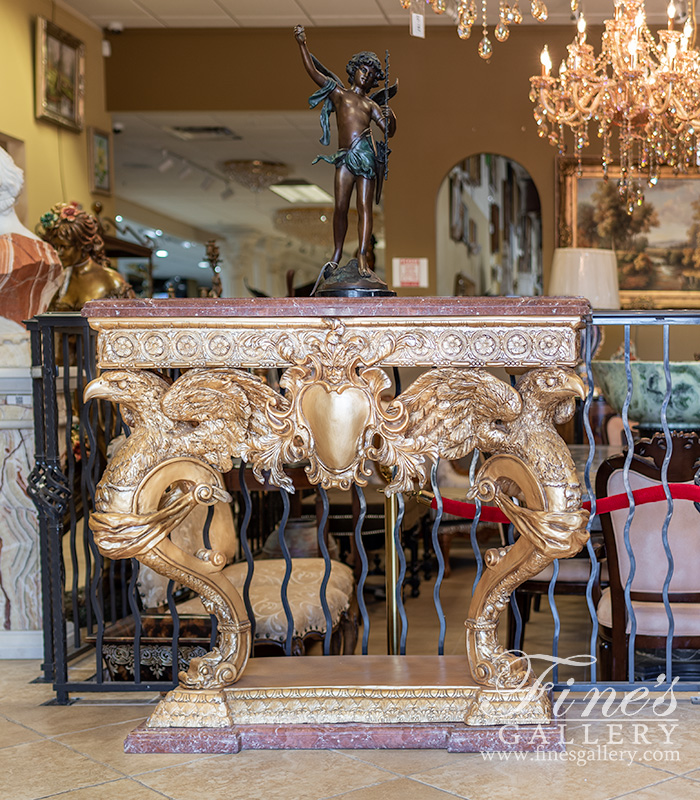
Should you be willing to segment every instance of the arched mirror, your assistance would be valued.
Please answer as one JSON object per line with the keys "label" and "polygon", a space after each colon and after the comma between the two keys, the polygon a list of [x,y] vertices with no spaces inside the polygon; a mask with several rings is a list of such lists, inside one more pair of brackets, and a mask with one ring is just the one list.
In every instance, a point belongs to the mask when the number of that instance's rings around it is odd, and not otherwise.
{"label": "arched mirror", "polygon": [[437,289],[440,296],[461,295],[541,295],[543,290],[542,263],[542,232],[539,194],[531,177],[522,165],[506,157],[494,154],[481,153],[466,158],[455,165],[445,177],[438,192],[437,205]]}

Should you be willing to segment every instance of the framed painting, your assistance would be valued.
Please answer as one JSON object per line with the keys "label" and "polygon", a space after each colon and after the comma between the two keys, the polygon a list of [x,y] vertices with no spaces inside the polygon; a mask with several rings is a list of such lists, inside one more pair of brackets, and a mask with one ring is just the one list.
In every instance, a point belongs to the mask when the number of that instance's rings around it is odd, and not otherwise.
{"label": "framed painting", "polygon": [[83,129],[84,115],[85,48],[81,41],[45,18],[37,17],[36,30],[35,73],[35,115],[37,119],[44,119],[77,132]]}
{"label": "framed painting", "polygon": [[111,135],[107,132],[102,131],[95,128],[88,128],[88,148],[90,189],[93,194],[112,195],[112,158]]}
{"label": "framed painting", "polygon": [[604,181],[601,161],[586,159],[582,161],[580,175],[576,158],[558,158],[555,202],[557,211],[556,247],[611,248],[617,256],[621,303],[623,308],[693,309],[700,308],[700,174],[675,174],[670,166],[660,168],[657,184],[651,187],[644,181],[644,200],[629,215],[618,191],[619,172],[610,167],[608,181]]}

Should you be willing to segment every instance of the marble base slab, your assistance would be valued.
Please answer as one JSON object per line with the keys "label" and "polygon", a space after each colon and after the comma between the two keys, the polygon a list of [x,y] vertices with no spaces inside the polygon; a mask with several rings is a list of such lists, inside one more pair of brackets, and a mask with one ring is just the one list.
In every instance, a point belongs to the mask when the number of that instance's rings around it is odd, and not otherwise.
{"label": "marble base slab", "polygon": [[242,750],[373,749],[444,749],[450,752],[472,753],[481,752],[507,752],[566,751],[563,721],[542,725],[522,727],[516,731],[510,726],[492,726],[474,727],[459,723],[385,724],[352,723],[285,725],[244,725],[226,728],[152,728],[143,723],[131,732],[125,740],[124,750],[128,753],[191,753],[234,754]]}

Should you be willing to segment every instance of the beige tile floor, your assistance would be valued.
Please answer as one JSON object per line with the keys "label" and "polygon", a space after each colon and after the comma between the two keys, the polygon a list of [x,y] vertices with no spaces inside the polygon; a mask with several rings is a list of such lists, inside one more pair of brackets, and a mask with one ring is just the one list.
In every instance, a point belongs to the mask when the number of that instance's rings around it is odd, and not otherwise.
{"label": "beige tile floor", "polygon": [[[327,797],[348,800],[436,800],[452,798],[475,800],[609,800],[622,797],[637,800],[700,800],[700,706],[693,705],[687,695],[678,694],[678,706],[662,727],[659,719],[640,712],[630,721],[600,719],[600,712],[583,717],[584,704],[579,699],[568,712],[566,754],[492,754],[452,754],[441,751],[245,751],[236,755],[128,755],[123,752],[123,737],[149,714],[157,698],[150,695],[87,694],[68,707],[43,705],[53,697],[50,686],[31,682],[39,673],[38,661],[0,661],[0,800],[35,800],[52,797],[67,800],[200,800],[320,800]],[[447,652],[463,652],[463,624],[471,585],[469,559],[456,547],[452,574],[441,593],[448,615]],[[436,637],[430,585],[423,584],[421,598],[407,600],[411,629],[408,652],[434,652]],[[586,638],[585,616],[573,597],[562,609],[563,631],[575,650],[575,631]],[[551,641],[546,611],[541,611],[529,623],[527,646],[531,653]],[[381,647],[381,625],[374,625],[373,649]],[[378,623],[382,604],[369,608]]]}

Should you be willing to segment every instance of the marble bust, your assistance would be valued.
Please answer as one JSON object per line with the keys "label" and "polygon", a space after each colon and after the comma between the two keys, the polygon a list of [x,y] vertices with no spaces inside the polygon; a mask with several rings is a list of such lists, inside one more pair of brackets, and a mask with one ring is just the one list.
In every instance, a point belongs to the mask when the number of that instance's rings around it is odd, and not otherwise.
{"label": "marble bust", "polygon": [[59,258],[53,247],[40,239],[20,222],[15,210],[15,205],[23,184],[24,174],[6,151],[0,147],[0,316],[21,325],[22,321],[47,310],[50,301],[62,284],[63,268]]}

